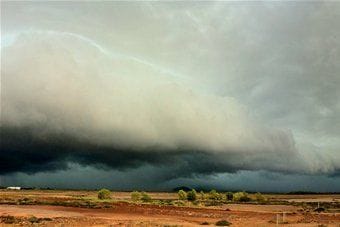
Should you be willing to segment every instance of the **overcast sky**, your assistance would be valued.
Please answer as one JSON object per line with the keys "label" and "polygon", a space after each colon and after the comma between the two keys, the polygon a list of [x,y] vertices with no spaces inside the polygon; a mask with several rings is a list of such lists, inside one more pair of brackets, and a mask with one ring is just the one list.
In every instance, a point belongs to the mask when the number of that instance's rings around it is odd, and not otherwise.
{"label": "overcast sky", "polygon": [[332,2],[125,2],[1,2],[1,138],[0,171],[3,185],[81,188],[145,189],[166,190],[181,185],[214,187],[224,189],[275,191],[340,191],[340,3]]}

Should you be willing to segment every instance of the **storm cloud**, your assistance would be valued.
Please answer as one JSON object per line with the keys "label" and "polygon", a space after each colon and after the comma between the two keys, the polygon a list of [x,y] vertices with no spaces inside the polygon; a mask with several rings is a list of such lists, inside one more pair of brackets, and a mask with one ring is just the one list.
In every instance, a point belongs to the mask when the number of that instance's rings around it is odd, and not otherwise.
{"label": "storm cloud", "polygon": [[1,84],[1,145],[0,174],[27,173],[67,170],[74,164],[110,171],[115,170],[124,172],[149,166],[163,170],[157,177],[160,181],[243,171],[264,171],[288,174],[337,175],[340,169],[340,142],[339,59],[339,31],[336,21],[339,16],[339,4],[222,3],[218,2],[196,4],[176,3],[31,3],[2,3]]}

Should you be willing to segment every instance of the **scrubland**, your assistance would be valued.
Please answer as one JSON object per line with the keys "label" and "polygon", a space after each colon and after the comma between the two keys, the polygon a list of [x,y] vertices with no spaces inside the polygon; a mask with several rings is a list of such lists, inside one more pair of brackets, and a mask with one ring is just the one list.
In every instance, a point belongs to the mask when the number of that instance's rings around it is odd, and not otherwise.
{"label": "scrubland", "polygon": [[171,192],[137,192],[83,191],[61,190],[0,190],[0,226],[137,226],[196,226],[200,225],[223,226],[316,226],[340,226],[340,194],[306,194],[302,195],[290,194],[268,194],[237,192],[219,192],[215,191],[203,192],[189,191]]}

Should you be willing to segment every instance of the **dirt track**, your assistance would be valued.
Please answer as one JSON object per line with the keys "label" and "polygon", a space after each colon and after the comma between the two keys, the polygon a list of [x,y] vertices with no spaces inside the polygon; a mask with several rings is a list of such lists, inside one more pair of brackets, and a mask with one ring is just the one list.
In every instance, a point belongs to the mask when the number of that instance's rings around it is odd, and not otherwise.
{"label": "dirt track", "polygon": [[287,212],[285,220],[289,222],[284,226],[317,226],[320,224],[324,224],[328,226],[338,226],[340,223],[340,217],[336,214],[313,214],[303,215],[295,212],[296,207],[290,206],[271,206],[261,205],[262,209],[260,212],[258,205],[232,205],[228,208],[218,209],[199,208],[181,207],[133,204],[123,203],[117,203],[113,208],[101,209],[76,208],[72,207],[52,206],[26,205],[0,205],[0,216],[9,215],[20,217],[27,217],[34,216],[40,218],[52,218],[52,221],[43,222],[39,225],[52,226],[107,226],[111,225],[132,226],[167,226],[171,225],[184,226],[197,226],[204,222],[212,224],[221,219],[225,219],[232,223],[232,226],[277,226],[275,221],[277,210],[284,210]]}

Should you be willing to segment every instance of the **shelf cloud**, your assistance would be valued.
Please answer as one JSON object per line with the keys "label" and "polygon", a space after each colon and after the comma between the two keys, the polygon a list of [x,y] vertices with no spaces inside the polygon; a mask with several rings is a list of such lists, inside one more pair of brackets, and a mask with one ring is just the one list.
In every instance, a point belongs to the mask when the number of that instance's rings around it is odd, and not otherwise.
{"label": "shelf cloud", "polygon": [[[263,171],[291,174],[338,176],[340,168],[339,139],[340,101],[337,87],[340,83],[338,75],[339,41],[335,38],[339,30],[324,30],[319,18],[331,21],[326,12],[339,12],[339,7],[333,9],[327,4],[308,4],[308,12],[303,10],[300,15],[292,8],[278,4],[266,4],[262,7],[256,6],[253,13],[246,4],[204,3],[208,9],[203,11],[183,3],[184,11],[174,4],[137,3],[130,9],[128,3],[80,3],[72,19],[66,3],[48,3],[39,5],[32,3],[4,3],[1,51],[1,143],[0,174],[32,173],[66,170],[74,164],[106,170],[128,171],[147,166],[163,169],[160,179],[167,181],[178,178],[246,171]],[[277,26],[263,20],[261,12],[270,13],[282,8],[281,14],[270,15]],[[260,24],[252,24],[237,16],[236,12],[256,19]],[[316,21],[315,27],[320,33],[299,27]],[[119,9],[140,19],[130,18],[118,13]],[[48,12],[44,22],[36,12]],[[261,32],[269,32],[268,48],[264,43],[268,38]],[[295,23],[284,17],[288,15],[296,18]],[[10,12],[20,12],[16,19]],[[60,20],[61,16],[71,21]],[[83,18],[84,12],[88,12],[88,16]],[[145,23],[145,27],[139,27],[140,23]],[[19,25],[19,20],[26,21]]]}

